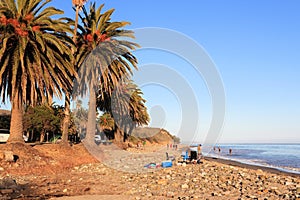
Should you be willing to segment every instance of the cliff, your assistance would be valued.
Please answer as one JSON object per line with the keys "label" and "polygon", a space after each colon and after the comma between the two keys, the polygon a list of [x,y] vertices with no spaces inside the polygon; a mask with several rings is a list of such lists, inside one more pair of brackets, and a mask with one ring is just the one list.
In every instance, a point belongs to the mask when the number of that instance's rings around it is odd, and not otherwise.
{"label": "cliff", "polygon": [[180,139],[175,136],[171,135],[167,130],[158,128],[142,127],[144,128],[137,128],[135,129],[130,137],[130,142],[136,144],[136,143],[145,141],[151,144],[159,144],[176,143],[174,142],[179,143],[180,141]]}

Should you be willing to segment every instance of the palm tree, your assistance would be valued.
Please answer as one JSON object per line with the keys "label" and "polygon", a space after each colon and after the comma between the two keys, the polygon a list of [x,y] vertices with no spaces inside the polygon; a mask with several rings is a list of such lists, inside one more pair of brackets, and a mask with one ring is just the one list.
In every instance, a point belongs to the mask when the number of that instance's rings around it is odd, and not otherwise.
{"label": "palm tree", "polygon": [[52,15],[62,14],[64,12],[53,7],[44,8],[49,1],[45,0],[2,0],[0,3],[0,92],[3,102],[7,99],[11,101],[12,108],[10,129],[11,133],[8,142],[23,142],[23,127],[22,123],[23,117],[23,105],[33,105],[37,102],[48,102],[52,100],[53,94],[62,98],[62,90],[67,90],[71,87],[72,77],[76,75],[76,72],[70,61],[73,59],[70,50],[73,46],[72,40],[67,33],[71,34],[72,30],[68,23],[62,19],[53,19]]}
{"label": "palm tree", "polygon": [[143,94],[140,88],[131,80],[123,79],[118,86],[115,87],[113,95],[109,95],[105,93],[103,94],[102,98],[99,98],[97,104],[98,108],[109,113],[113,116],[115,123],[115,141],[120,142],[125,141],[132,132],[134,128],[138,126],[147,125],[150,119],[145,104],[146,100],[142,96]]}
{"label": "palm tree", "polygon": [[[83,16],[78,16],[82,19],[83,26],[79,26],[81,33],[76,42],[77,48],[75,55],[77,66],[80,66],[78,74],[79,72],[79,91],[81,95],[85,95],[88,90],[90,96],[88,120],[90,123],[87,128],[87,140],[91,140],[94,138],[96,122],[96,92],[105,93],[111,95],[113,91],[113,86],[116,86],[122,78],[129,77],[132,73],[132,67],[137,68],[137,59],[128,51],[134,49],[139,45],[125,40],[128,37],[134,38],[132,31],[121,29],[130,23],[126,22],[111,22],[110,18],[115,9],[108,10],[102,14],[101,11],[104,5],[101,5],[97,10],[94,3],[90,5],[89,12],[83,5]],[[101,85],[100,88],[97,86]]]}
{"label": "palm tree", "polygon": [[123,139],[124,142],[132,132],[137,126],[148,125],[150,118],[148,114],[147,109],[145,105],[146,100],[142,96],[143,94],[140,88],[135,84],[134,84],[132,80],[127,80],[121,84],[121,88],[122,86],[121,95],[118,95],[118,98],[114,98],[113,101],[117,101],[112,105],[119,105],[124,108],[119,110],[124,112],[113,111],[115,110],[112,107],[112,112],[115,113],[113,117],[118,118],[118,126],[117,126],[120,130],[117,131],[117,139]]}
{"label": "palm tree", "polygon": [[114,120],[110,114],[111,113],[106,113],[108,112],[104,113],[105,114],[101,115],[99,123],[100,126],[103,131],[112,131],[114,128],[115,124]]}
{"label": "palm tree", "polygon": [[[70,91],[65,91],[65,102],[64,117],[62,129],[62,140],[61,144],[68,144],[68,139],[70,120],[70,98],[72,91],[72,87]],[[75,7],[75,13],[76,11],[75,17],[75,21],[73,33],[73,42],[76,43],[77,39],[78,24],[79,10],[81,10],[83,6],[87,1],[88,0],[72,0],[72,3]],[[78,65],[76,65],[76,61],[74,58],[73,63],[73,64],[77,71],[78,69]],[[74,49],[72,49],[72,53],[73,55],[76,50]]]}
{"label": "palm tree", "polygon": [[106,112],[100,116],[100,117],[98,121],[98,125],[100,126],[100,130],[103,135],[105,136],[104,139],[108,139],[109,140],[114,139],[115,122],[110,113]]}

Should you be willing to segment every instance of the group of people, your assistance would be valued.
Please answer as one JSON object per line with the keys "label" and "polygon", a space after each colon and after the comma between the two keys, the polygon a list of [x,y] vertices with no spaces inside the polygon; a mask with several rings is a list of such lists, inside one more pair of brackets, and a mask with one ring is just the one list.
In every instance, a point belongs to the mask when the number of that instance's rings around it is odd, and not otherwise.
{"label": "group of people", "polygon": [[167,149],[171,149],[176,150],[178,149],[178,144],[174,144],[170,143],[170,145],[168,142],[167,147]]}
{"label": "group of people", "polygon": [[198,147],[193,146],[189,147],[185,152],[182,152],[183,162],[189,162],[187,163],[197,164],[195,163],[199,164],[203,162],[202,161],[201,159],[203,158],[202,155],[202,145],[200,144],[198,145],[196,146]]}
{"label": "group of people", "polygon": [[[221,148],[219,147],[213,147],[214,152],[220,154],[221,154]],[[229,155],[232,155],[232,150],[233,149],[229,148]]]}

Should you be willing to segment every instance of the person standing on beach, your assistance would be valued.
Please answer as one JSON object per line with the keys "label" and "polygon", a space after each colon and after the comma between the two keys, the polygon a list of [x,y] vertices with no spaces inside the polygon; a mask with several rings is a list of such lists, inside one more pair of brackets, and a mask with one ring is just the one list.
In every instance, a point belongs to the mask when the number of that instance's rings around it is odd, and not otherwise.
{"label": "person standing on beach", "polygon": [[197,148],[198,158],[200,158],[202,154],[201,150],[201,146],[203,145],[199,144]]}
{"label": "person standing on beach", "polygon": [[229,155],[232,155],[232,149],[230,147],[229,151]]}

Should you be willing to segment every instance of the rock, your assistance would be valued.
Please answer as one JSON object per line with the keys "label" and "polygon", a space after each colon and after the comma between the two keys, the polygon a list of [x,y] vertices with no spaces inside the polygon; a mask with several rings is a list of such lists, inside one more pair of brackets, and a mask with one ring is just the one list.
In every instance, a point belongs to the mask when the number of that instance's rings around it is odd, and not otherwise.
{"label": "rock", "polygon": [[2,152],[4,153],[4,160],[8,162],[13,162],[14,160],[14,156],[12,151],[6,151]]}
{"label": "rock", "polygon": [[189,187],[189,185],[188,184],[184,184],[180,187],[183,189],[188,189]]}
{"label": "rock", "polygon": [[299,195],[300,193],[300,185],[297,185],[296,187],[296,191]]}
{"label": "rock", "polygon": [[290,196],[288,194],[284,194],[283,197],[285,199],[290,199]]}
{"label": "rock", "polygon": [[278,190],[274,190],[274,193],[277,195],[282,195],[282,193],[277,189]]}
{"label": "rock", "polygon": [[218,196],[218,194],[214,192],[213,193],[212,191],[211,196]]}
{"label": "rock", "polygon": [[4,168],[2,167],[0,167],[0,171],[4,171]]}
{"label": "rock", "polygon": [[167,182],[169,182],[165,179],[160,179],[156,181],[158,183],[156,184],[163,185],[167,185]]}
{"label": "rock", "polygon": [[15,180],[9,177],[6,177],[0,180],[0,189],[12,189],[17,188],[17,184]]}
{"label": "rock", "polygon": [[167,192],[166,197],[171,198],[173,198],[175,196],[174,193],[175,192]]}
{"label": "rock", "polygon": [[265,174],[261,169],[257,169],[256,171],[256,175],[259,176],[263,176]]}
{"label": "rock", "polygon": [[14,193],[14,190],[12,189],[2,189],[0,190],[1,194],[4,194],[5,195]]}
{"label": "rock", "polygon": [[288,181],[284,183],[286,186],[294,185],[294,183],[292,182],[288,182]]}
{"label": "rock", "polygon": [[145,194],[147,195],[145,196],[149,197],[153,196],[151,192],[149,192]]}
{"label": "rock", "polygon": [[192,182],[198,182],[200,180],[196,178],[194,178],[193,177]]}
{"label": "rock", "polygon": [[65,193],[69,190],[65,189],[64,188],[63,193]]}
{"label": "rock", "polygon": [[131,148],[136,147],[136,145],[132,144],[134,143],[128,142],[128,147]]}
{"label": "rock", "polygon": [[227,191],[223,192],[224,196],[225,194],[226,196],[231,194],[231,191]]}
{"label": "rock", "polygon": [[279,188],[277,187],[271,187],[270,189],[273,191],[277,190]]}

